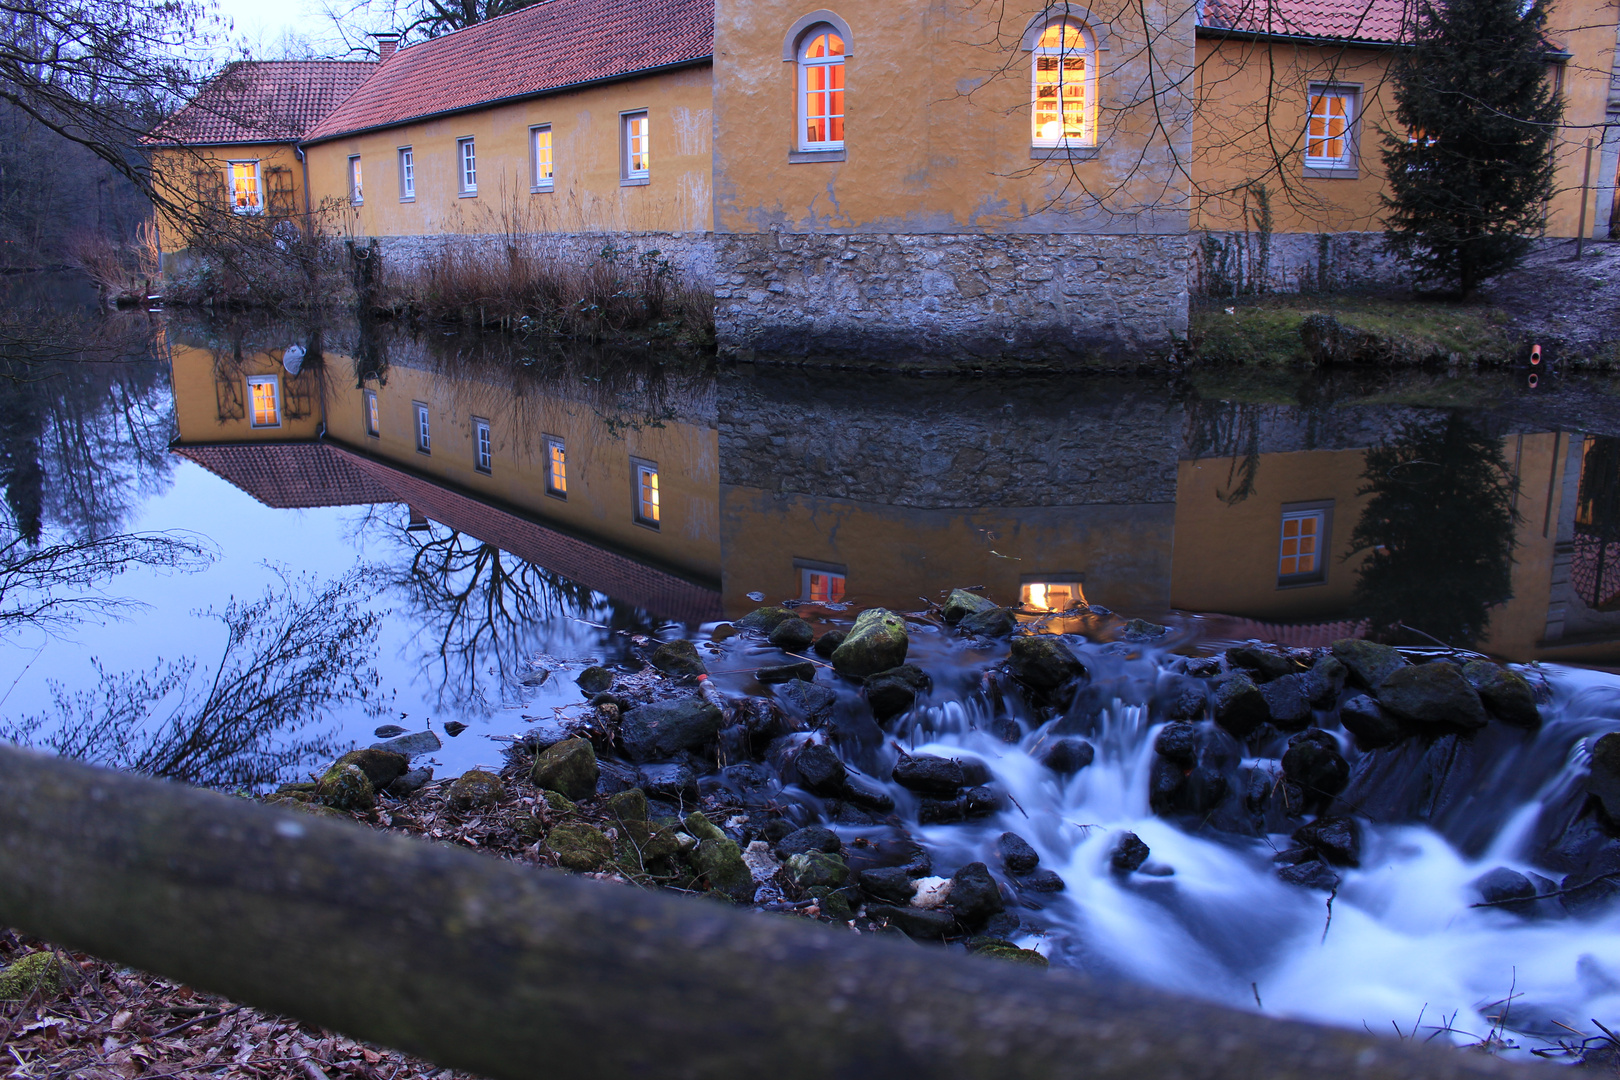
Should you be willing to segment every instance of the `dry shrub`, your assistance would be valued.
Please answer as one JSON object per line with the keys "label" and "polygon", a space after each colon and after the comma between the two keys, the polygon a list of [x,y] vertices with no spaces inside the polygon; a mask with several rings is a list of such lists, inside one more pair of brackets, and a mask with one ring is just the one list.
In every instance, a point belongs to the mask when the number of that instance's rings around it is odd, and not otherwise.
{"label": "dry shrub", "polygon": [[153,293],[153,284],[159,276],[160,259],[156,226],[150,219],[139,224],[132,240],[122,245],[103,232],[86,230],[75,234],[66,243],[66,254],[69,264],[89,277],[110,301],[117,304],[140,303]]}

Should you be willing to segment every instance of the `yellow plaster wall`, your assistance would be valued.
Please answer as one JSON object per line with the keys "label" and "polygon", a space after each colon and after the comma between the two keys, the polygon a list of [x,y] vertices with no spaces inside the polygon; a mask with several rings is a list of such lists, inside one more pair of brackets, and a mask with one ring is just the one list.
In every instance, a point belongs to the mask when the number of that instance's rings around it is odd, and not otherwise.
{"label": "yellow plaster wall", "polygon": [[1173,508],[1167,505],[1007,508],[975,510],[898,507],[803,495],[784,496],[753,488],[726,486],[720,494],[725,567],[721,598],[727,617],[737,617],[758,606],[745,595],[758,589],[772,601],[799,595],[801,582],[795,559],[847,566],[846,600],[909,610],[953,587],[985,585],[985,595],[1004,605],[1018,602],[1022,574],[1082,573],[1087,600],[1131,613],[1164,611],[1168,600]]}
{"label": "yellow plaster wall", "polygon": [[[1157,111],[1146,105],[1120,108],[1148,83],[1139,12],[1170,30],[1156,40],[1158,86],[1172,86],[1192,62],[1191,6],[1100,0],[1091,9],[1108,28],[1112,47],[1101,56],[1099,84],[1101,151],[1094,161],[1031,160],[1031,55],[1019,47],[1026,24],[1045,8],[1025,0],[991,6],[969,0],[937,0],[925,5],[855,3],[833,9],[851,28],[846,73],[846,162],[789,163],[797,135],[797,65],[782,60],[785,35],[813,7],[788,0],[719,0],[716,7],[716,229],[746,234],[773,229],[822,232],[1180,232],[1186,227],[1186,184],[1170,166],[1170,145],[1186,150],[1184,95],[1166,94]],[[1154,120],[1167,120],[1168,135]]]}
{"label": "yellow plaster wall", "polygon": [[[362,396],[352,380],[333,379],[327,403],[327,437],[333,441],[520,510],[535,518],[708,581],[719,579],[717,434],[714,428],[667,420],[663,427],[624,431],[617,438],[592,407],[562,398],[518,397],[473,380],[453,380],[398,365],[389,367],[385,383],[366,382],[378,394],[379,434],[373,438],[365,432]],[[657,463],[660,485],[660,523],[656,531],[634,521],[631,456]],[[566,500],[546,494],[546,434],[565,439],[569,474]],[[472,417],[491,421],[492,466],[488,475],[475,469]],[[431,453],[416,451],[414,402],[429,405]],[[350,361],[330,355],[326,361],[342,370]]]}
{"label": "yellow plaster wall", "polygon": [[[222,188],[229,198],[228,165],[233,161],[256,160],[260,163],[261,185],[268,191],[267,171],[277,167],[288,169],[292,183],[294,211],[301,214],[304,208],[304,185],[303,168],[292,143],[267,144],[210,145],[180,148],[167,148],[154,151],[152,159],[155,186],[163,196],[189,208],[195,204],[195,172],[206,169],[215,170],[220,177]],[[163,252],[168,255],[189,247],[190,228],[160,207],[157,212],[160,245]],[[229,209],[227,203],[210,209],[221,211]]]}
{"label": "yellow plaster wall", "polygon": [[[319,431],[321,416],[320,376],[317,370],[303,369],[298,376],[288,376],[282,368],[280,350],[248,356],[239,361],[196,346],[172,343],[169,352],[179,440],[184,444],[296,441],[316,438]],[[254,427],[249,421],[251,406],[246,386],[248,376],[276,374],[280,381],[278,389],[282,414],[279,426]],[[240,395],[244,414],[238,419],[221,418],[219,381],[227,380]],[[301,390],[311,405],[307,415],[296,419],[288,417],[289,389]]]}
{"label": "yellow plaster wall", "polygon": [[[358,235],[373,236],[498,233],[512,226],[527,231],[708,231],[712,221],[712,70],[703,66],[518,102],[317,144],[306,148],[314,198],[348,205],[348,158],[357,153],[361,157],[364,203],[352,210],[352,226]],[[641,109],[649,111],[650,183],[621,187],[620,113]],[[529,128],[541,124],[552,124],[555,179],[552,191],[531,192]],[[479,189],[474,197],[459,194],[457,139],[474,137]],[[397,151],[407,145],[414,150],[416,197],[402,202]]]}
{"label": "yellow plaster wall", "polygon": [[1554,557],[1560,522],[1564,472],[1569,444],[1567,437],[1554,432],[1507,436],[1503,441],[1504,458],[1518,470],[1519,490],[1513,507],[1520,516],[1515,532],[1516,543],[1512,576],[1513,599],[1493,611],[1485,640],[1478,648],[1519,662],[1549,655],[1539,647],[1545,632],[1550,600]]}

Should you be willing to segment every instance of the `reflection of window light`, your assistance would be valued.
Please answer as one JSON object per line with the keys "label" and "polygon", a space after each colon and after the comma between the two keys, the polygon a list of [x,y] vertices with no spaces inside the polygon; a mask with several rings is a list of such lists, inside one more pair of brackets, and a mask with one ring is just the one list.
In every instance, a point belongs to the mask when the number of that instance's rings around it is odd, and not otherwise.
{"label": "reflection of window light", "polygon": [[475,460],[475,467],[479,472],[490,473],[492,464],[492,448],[491,431],[489,422],[481,418],[473,417]]}
{"label": "reflection of window light", "polygon": [[660,498],[658,469],[655,463],[633,459],[632,463],[635,477],[636,521],[641,524],[655,528],[660,524]]}
{"label": "reflection of window light", "polygon": [[1060,612],[1087,605],[1079,575],[1070,574],[1039,576],[1024,580],[1021,585],[1020,600],[1024,607],[1040,611]]}
{"label": "reflection of window light", "polygon": [[379,436],[380,431],[378,398],[376,392],[371,390],[365,390],[363,394],[366,434],[373,437]]}
{"label": "reflection of window light", "polygon": [[568,483],[565,440],[553,437],[547,437],[546,442],[547,446],[548,464],[546,488],[548,494],[561,498],[566,498]]}
{"label": "reflection of window light", "polygon": [[413,404],[416,421],[416,446],[419,452],[426,453],[431,453],[431,441],[428,405],[418,402]]}
{"label": "reflection of window light", "polygon": [[1322,564],[1321,548],[1325,527],[1325,510],[1286,511],[1282,514],[1278,572],[1279,578],[1298,580],[1319,575]]}
{"label": "reflection of window light", "polygon": [[844,575],[818,571],[804,570],[803,598],[809,601],[824,603],[840,603],[844,596],[846,579]]}
{"label": "reflection of window light", "polygon": [[249,377],[248,382],[252,412],[251,424],[255,427],[279,426],[278,377],[273,375]]}

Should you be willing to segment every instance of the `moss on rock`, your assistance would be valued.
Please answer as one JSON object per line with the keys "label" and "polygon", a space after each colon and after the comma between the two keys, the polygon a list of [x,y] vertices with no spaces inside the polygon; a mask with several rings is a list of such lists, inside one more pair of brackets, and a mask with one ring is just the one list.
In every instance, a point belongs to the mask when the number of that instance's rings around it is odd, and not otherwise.
{"label": "moss on rock", "polygon": [[388,750],[372,748],[349,751],[336,760],[335,765],[353,764],[363,771],[375,790],[382,790],[405,774],[409,767],[409,759],[403,754]]}
{"label": "moss on rock", "polygon": [[862,678],[903,665],[910,642],[903,618],[884,608],[874,608],[861,613],[845,639],[832,654],[831,662],[837,672],[848,677]]}
{"label": "moss on rock", "polygon": [[463,774],[452,783],[448,795],[448,802],[459,811],[493,806],[506,796],[504,785],[499,776],[488,771],[473,769]]}
{"label": "moss on rock", "polygon": [[63,968],[60,960],[53,952],[41,950],[27,954],[17,959],[0,972],[0,1000],[13,1001],[25,999],[37,992],[43,997],[53,996],[61,989],[63,982]]}
{"label": "moss on rock", "polygon": [[592,745],[588,740],[575,737],[558,742],[538,755],[531,770],[531,781],[540,789],[558,793],[572,800],[588,798],[595,793],[599,777],[599,765]]}
{"label": "moss on rock", "polygon": [[318,785],[317,793],[320,800],[326,806],[343,811],[369,810],[376,806],[375,789],[364,771],[357,765],[339,762],[330,767],[322,777]]}
{"label": "moss on rock", "polygon": [[653,653],[651,659],[653,666],[664,673],[676,676],[692,676],[706,673],[706,668],[699,656],[693,642],[683,639],[662,643]]}
{"label": "moss on rock", "polygon": [[567,822],[554,827],[546,838],[546,846],[556,857],[559,864],[568,869],[580,872],[596,871],[611,861],[614,855],[613,846],[604,833],[593,825],[581,822]]}

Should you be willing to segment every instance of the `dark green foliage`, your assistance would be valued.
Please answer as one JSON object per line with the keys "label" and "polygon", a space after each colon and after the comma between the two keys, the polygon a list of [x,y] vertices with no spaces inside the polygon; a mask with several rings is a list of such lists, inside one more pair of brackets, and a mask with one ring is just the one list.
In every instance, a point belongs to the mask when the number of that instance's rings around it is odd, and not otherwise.
{"label": "dark green foliage", "polygon": [[1383,132],[1383,159],[1391,193],[1384,197],[1386,242],[1412,265],[1419,280],[1454,286],[1466,297],[1481,282],[1516,266],[1544,224],[1555,173],[1551,149],[1563,108],[1549,77],[1545,2],[1536,0],[1521,12],[1520,0],[1418,0],[1415,11],[1415,47],[1393,68],[1396,126]]}
{"label": "dark green foliage", "polygon": [[1392,636],[1404,625],[1452,645],[1466,646],[1478,641],[1486,629],[1491,608],[1511,600],[1515,515],[1511,503],[1515,485],[1498,441],[1454,413],[1441,421],[1408,425],[1394,442],[1368,450],[1360,495],[1371,496],[1351,537],[1352,552],[1368,552],[1355,585],[1355,612],[1371,619],[1375,636]]}

